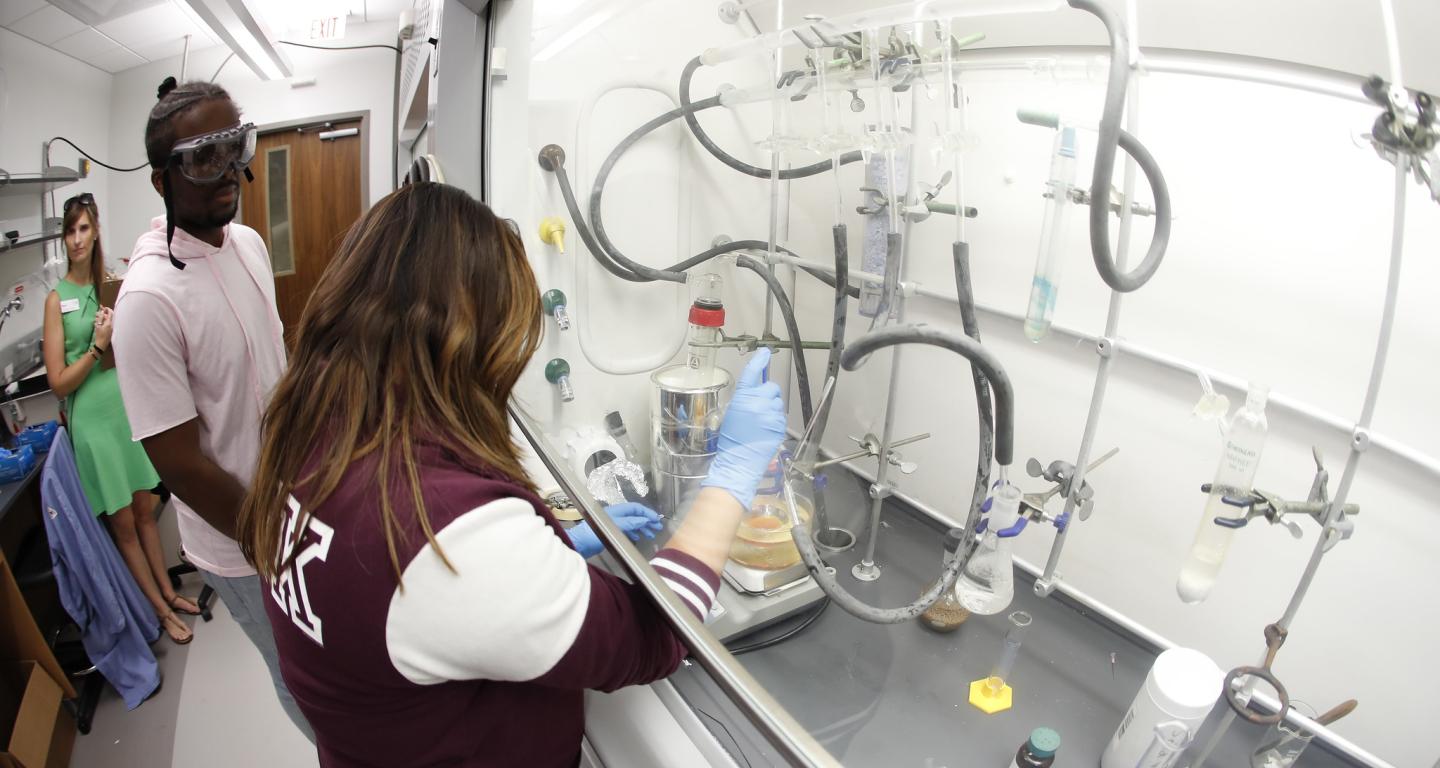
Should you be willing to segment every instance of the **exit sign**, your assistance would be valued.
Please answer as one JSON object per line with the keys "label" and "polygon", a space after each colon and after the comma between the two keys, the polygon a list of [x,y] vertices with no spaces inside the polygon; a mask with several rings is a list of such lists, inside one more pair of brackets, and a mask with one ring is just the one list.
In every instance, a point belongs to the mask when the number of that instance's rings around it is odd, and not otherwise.
{"label": "exit sign", "polygon": [[338,40],[344,38],[345,30],[346,14],[342,13],[335,15],[312,18],[308,28],[308,36],[310,40]]}

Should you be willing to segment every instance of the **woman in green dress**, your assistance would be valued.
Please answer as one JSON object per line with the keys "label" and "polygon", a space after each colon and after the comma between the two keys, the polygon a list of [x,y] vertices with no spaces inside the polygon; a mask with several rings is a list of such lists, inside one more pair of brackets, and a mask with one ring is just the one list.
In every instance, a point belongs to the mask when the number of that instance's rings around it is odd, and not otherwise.
{"label": "woman in green dress", "polygon": [[42,350],[50,389],[62,400],[81,483],[94,514],[104,518],[122,556],[140,588],[154,608],[165,632],[179,645],[194,639],[191,630],[174,612],[198,614],[195,603],[176,593],[170,585],[154,516],[156,497],[152,492],[160,481],[140,443],[133,441],[114,368],[102,368],[101,362],[109,352],[112,329],[112,309],[100,305],[99,288],[104,276],[103,252],[99,239],[98,209],[89,193],[71,198],[64,203],[63,238],[69,266],[67,275],[46,298]]}

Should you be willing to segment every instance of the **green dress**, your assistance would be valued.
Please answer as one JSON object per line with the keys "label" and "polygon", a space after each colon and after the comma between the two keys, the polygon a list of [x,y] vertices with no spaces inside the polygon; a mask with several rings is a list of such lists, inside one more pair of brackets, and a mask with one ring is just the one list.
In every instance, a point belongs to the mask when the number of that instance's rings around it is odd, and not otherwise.
{"label": "green dress", "polygon": [[[65,410],[81,483],[94,514],[111,514],[131,505],[133,492],[154,489],[160,481],[141,444],[132,440],[132,432],[125,412],[115,369],[102,370],[98,362],[77,390],[66,399]],[[93,342],[94,319],[100,305],[94,286],[79,286],[63,278],[55,288],[62,302],[78,302],[78,309],[62,313],[66,366],[71,365],[89,350]]]}

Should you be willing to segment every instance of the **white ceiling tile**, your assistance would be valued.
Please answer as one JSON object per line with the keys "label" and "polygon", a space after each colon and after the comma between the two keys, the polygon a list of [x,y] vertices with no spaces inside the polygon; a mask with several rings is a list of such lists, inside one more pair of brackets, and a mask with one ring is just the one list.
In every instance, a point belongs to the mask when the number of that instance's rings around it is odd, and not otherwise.
{"label": "white ceiling tile", "polygon": [[143,58],[122,47],[118,47],[105,52],[91,56],[83,56],[79,58],[101,69],[111,73],[116,73],[148,62]]}
{"label": "white ceiling tile", "polygon": [[168,0],[48,0],[53,4],[90,26],[97,26],[104,22],[125,16],[144,8],[160,4],[168,4]]}
{"label": "white ceiling tile", "polygon": [[46,6],[45,0],[3,0],[0,4],[0,26],[8,27],[28,15]]}
{"label": "white ceiling tile", "polygon": [[353,23],[372,22],[397,19],[401,10],[412,8],[415,0],[344,0],[344,5],[351,15],[349,22]]}
{"label": "white ceiling tile", "polygon": [[55,7],[47,5],[8,27],[13,31],[47,46],[86,27],[83,23]]}
{"label": "white ceiling tile", "polygon": [[132,13],[98,25],[97,29],[123,45],[135,51],[158,44],[181,40],[188,34],[195,38],[208,37],[193,23],[189,17],[167,2]]}
{"label": "white ceiling tile", "polygon": [[87,28],[53,43],[50,47],[65,54],[78,58],[85,56],[96,56],[118,47],[114,41],[99,33],[93,28]]}
{"label": "white ceiling tile", "polygon": [[209,27],[189,5],[189,0],[170,0],[170,5],[174,12],[189,19],[194,28],[201,31],[215,45],[221,45],[222,41]]}
{"label": "white ceiling tile", "polygon": [[[184,51],[184,42],[182,38],[140,46],[130,46],[131,50],[149,61],[157,61],[168,58],[182,55]],[[204,44],[210,45],[207,39]],[[192,40],[192,51],[195,50]]]}

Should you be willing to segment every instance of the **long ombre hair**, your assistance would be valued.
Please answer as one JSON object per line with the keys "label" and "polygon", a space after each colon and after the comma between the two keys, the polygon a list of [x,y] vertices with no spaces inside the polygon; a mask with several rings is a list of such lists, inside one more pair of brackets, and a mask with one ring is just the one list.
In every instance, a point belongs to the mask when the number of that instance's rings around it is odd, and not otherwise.
{"label": "long ombre hair", "polygon": [[[236,524],[244,557],[268,580],[274,580],[297,556],[310,512],[332,495],[350,464],[378,452],[375,482],[387,544],[398,581],[403,571],[396,542],[407,534],[391,494],[400,490],[399,475],[406,479],[416,522],[436,552],[440,551],[426,512],[416,462],[417,439],[431,440],[533,492],[510,434],[506,408],[514,385],[538,345],[542,318],[538,289],[517,231],[463,191],[434,182],[409,185],[382,199],[353,226],[302,312],[295,353],[265,413],[258,468]],[[305,503],[291,540],[283,541],[288,498],[297,488],[304,491]]]}

